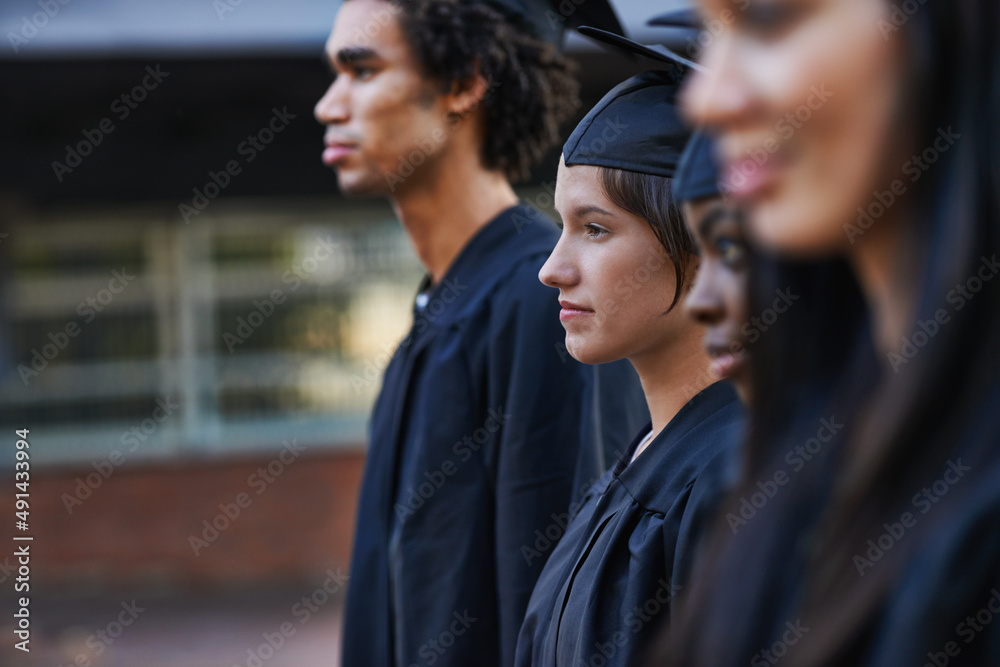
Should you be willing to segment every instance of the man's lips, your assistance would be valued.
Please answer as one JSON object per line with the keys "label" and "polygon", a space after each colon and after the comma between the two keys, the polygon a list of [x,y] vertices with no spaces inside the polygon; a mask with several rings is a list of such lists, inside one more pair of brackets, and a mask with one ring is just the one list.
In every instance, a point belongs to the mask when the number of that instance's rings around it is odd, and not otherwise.
{"label": "man's lips", "polygon": [[328,143],[322,154],[322,160],[325,165],[331,166],[347,155],[356,150],[356,146],[346,144],[332,143]]}

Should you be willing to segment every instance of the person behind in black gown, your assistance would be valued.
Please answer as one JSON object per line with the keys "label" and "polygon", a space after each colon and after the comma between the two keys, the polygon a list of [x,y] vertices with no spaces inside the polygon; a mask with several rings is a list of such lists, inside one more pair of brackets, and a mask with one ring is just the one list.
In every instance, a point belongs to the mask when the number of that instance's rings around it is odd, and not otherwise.
{"label": "person behind in black gown", "polygon": [[[688,115],[717,136],[729,190],[747,211],[749,232],[762,247],[781,256],[766,273],[755,277],[751,310],[775,288],[789,289],[801,298],[755,346],[751,375],[754,405],[743,473],[733,501],[746,518],[735,527],[718,516],[706,564],[696,570],[667,647],[654,664],[714,667],[733,665],[1000,665],[1000,374],[1000,211],[998,117],[1000,113],[1000,6],[993,0],[930,0],[911,4],[876,0],[779,0],[751,4],[710,41],[684,95]],[[706,20],[733,8],[726,0],[700,0]]]}
{"label": "person behind in black gown", "polygon": [[688,570],[705,512],[718,499],[730,448],[741,425],[741,406],[732,387],[709,374],[710,359],[702,346],[703,328],[678,308],[693,279],[699,258],[670,190],[678,159],[689,134],[680,121],[673,100],[677,85],[676,73],[647,71],[618,85],[583,119],[563,148],[554,200],[564,223],[559,242],[538,276],[545,284],[558,288],[567,350],[578,360],[593,365],[627,358],[638,372],[653,421],[639,432],[618,462],[586,494],[536,584],[517,646],[517,666],[631,665],[655,627],[668,616],[671,603]]}

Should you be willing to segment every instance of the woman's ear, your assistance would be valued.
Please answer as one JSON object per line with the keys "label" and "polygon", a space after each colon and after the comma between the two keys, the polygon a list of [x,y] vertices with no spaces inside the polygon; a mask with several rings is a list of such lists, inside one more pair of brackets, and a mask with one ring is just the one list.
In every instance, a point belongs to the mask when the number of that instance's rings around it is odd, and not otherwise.
{"label": "woman's ear", "polygon": [[448,97],[448,112],[457,116],[464,117],[476,110],[490,89],[490,82],[481,75],[478,63],[474,67],[474,74],[464,81],[454,82]]}

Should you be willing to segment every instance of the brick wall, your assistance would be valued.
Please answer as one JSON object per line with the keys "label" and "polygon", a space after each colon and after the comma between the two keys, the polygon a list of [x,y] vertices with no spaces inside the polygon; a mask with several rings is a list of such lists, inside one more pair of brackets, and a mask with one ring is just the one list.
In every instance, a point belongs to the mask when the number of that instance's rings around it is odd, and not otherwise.
{"label": "brick wall", "polygon": [[[273,454],[262,458],[179,464],[147,464],[142,467],[120,466],[81,502],[67,501],[86,494],[77,491],[78,481],[95,470],[33,471],[31,482],[32,587],[69,591],[106,590],[143,587],[181,591],[267,582],[276,584],[315,579],[329,568],[347,568],[364,455],[360,450],[333,453],[285,455],[286,463],[277,464]],[[12,492],[0,494],[0,516],[14,517],[12,480],[5,486]],[[203,541],[192,545],[191,536]],[[205,521],[216,525],[206,530]]]}

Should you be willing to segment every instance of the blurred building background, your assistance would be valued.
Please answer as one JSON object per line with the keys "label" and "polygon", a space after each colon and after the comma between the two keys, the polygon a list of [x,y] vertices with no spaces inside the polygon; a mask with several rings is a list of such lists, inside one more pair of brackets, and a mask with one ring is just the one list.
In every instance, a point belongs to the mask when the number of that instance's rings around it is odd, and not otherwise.
{"label": "blurred building background", "polygon": [[[311,111],[330,81],[321,50],[340,2],[321,0],[6,0],[0,7],[0,123],[5,136],[0,172],[0,429],[4,435],[0,507],[14,536],[14,430],[31,429],[30,529],[33,663],[11,645],[16,563],[13,547],[0,549],[0,664],[121,665],[249,665],[332,665],[364,453],[367,417],[388,358],[409,325],[410,303],[422,270],[385,200],[342,200],[333,174],[320,163],[322,132]],[[613,85],[639,68],[570,35],[568,48],[581,65],[585,110]],[[644,27],[645,19],[682,3],[621,1],[615,4],[632,36],[662,41],[669,33]],[[557,151],[520,192],[539,206],[549,207]],[[114,627],[133,599],[142,610],[128,626]],[[265,657],[284,622],[296,629]],[[119,630],[115,644],[94,633]]]}

